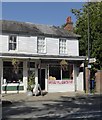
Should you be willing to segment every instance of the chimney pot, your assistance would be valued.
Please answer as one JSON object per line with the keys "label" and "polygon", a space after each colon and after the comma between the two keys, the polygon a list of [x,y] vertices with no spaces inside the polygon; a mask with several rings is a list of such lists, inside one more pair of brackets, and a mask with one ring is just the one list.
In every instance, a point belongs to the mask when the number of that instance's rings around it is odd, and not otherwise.
{"label": "chimney pot", "polygon": [[71,16],[68,16],[66,20],[66,24],[64,28],[65,30],[69,31],[73,31],[73,23],[71,19]]}
{"label": "chimney pot", "polygon": [[69,15],[69,18],[68,16],[66,21],[67,23],[71,23],[72,21],[71,22],[71,17]]}

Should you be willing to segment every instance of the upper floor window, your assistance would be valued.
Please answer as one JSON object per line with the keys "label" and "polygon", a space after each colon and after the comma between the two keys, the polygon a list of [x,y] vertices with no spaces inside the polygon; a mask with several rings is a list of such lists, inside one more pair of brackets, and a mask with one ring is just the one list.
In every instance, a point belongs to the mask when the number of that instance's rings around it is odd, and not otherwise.
{"label": "upper floor window", "polygon": [[9,50],[16,50],[17,46],[17,36],[15,36],[11,35],[10,37],[9,35]]}
{"label": "upper floor window", "polygon": [[67,50],[66,43],[66,39],[60,39],[59,42],[59,53],[62,54],[66,54]]}
{"label": "upper floor window", "polygon": [[37,52],[40,53],[45,53],[46,51],[46,44],[45,37],[38,37],[37,42]]}

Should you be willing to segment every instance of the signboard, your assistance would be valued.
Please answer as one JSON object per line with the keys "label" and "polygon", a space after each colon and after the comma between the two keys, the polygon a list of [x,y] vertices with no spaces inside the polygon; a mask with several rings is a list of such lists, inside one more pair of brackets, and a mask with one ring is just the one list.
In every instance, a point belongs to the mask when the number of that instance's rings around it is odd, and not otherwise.
{"label": "signboard", "polygon": [[91,68],[91,65],[88,65],[88,68]]}
{"label": "signboard", "polygon": [[90,58],[89,61],[89,63],[93,63],[97,61],[96,60],[95,58]]}
{"label": "signboard", "polygon": [[[89,63],[92,63],[96,62],[96,58],[90,58],[89,61]],[[85,59],[88,60],[88,59],[89,58]]]}
{"label": "signboard", "polygon": [[73,82],[73,80],[48,80],[48,84],[72,84]]}

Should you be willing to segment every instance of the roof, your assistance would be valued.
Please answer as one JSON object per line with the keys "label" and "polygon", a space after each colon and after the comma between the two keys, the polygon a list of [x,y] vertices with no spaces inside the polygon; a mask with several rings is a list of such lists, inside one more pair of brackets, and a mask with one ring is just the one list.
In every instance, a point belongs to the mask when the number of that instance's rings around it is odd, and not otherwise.
{"label": "roof", "polygon": [[77,38],[81,36],[79,35],[78,35],[72,32],[68,31],[65,30],[65,29],[51,25],[35,24],[27,22],[20,22],[14,21],[4,20],[0,20],[0,26],[2,26],[2,28],[0,28],[0,31],[2,31],[2,33],[18,34],[25,35],[36,36],[36,35],[38,36],[39,35],[53,37],[60,37],[64,38],[62,37],[67,38],[72,37],[73,39],[73,37]]}

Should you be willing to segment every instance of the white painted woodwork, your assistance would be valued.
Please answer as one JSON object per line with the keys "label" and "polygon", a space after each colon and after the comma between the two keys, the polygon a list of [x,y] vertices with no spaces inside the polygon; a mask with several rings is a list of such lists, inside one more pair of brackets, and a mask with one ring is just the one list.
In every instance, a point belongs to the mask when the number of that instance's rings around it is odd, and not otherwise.
{"label": "white painted woodwork", "polygon": [[[10,50],[9,52],[9,35],[3,35],[1,36],[0,34],[0,51],[3,53],[18,53],[31,54],[35,54],[39,55],[39,53],[37,53],[37,36],[17,36],[17,49],[15,50]],[[48,55],[58,55],[62,56],[59,53],[59,38],[55,38],[45,37],[46,43],[46,53],[43,54]],[[67,39],[67,54],[64,55],[73,56],[79,56],[79,41],[75,39]]]}
{"label": "white painted woodwork", "polygon": [[84,83],[83,78],[84,80],[83,76],[83,72],[79,72],[77,79],[77,91],[83,91],[84,89]]}
{"label": "white painted woodwork", "polygon": [[[51,93],[58,92],[74,92],[74,80],[72,83],[64,84],[48,84],[48,92],[50,93],[53,92]],[[55,81],[61,82],[61,80],[58,81],[58,80]],[[62,81],[64,81],[63,79]],[[51,80],[50,79],[50,81],[51,81]],[[68,81],[68,80],[67,79],[67,81]]]}
{"label": "white painted woodwork", "polygon": [[18,39],[18,52],[29,53],[33,53],[33,54],[37,53],[37,37],[23,37],[19,36]]}
{"label": "white painted woodwork", "polygon": [[46,38],[46,43],[47,47],[46,45],[47,49],[47,55],[59,55],[59,39],[53,38]]}
{"label": "white painted woodwork", "polygon": [[27,87],[29,86],[27,86],[28,80],[28,74],[27,61],[23,61],[23,79],[24,89],[25,93],[27,91]]}
{"label": "white painted woodwork", "polygon": [[67,40],[67,46],[68,56],[79,56],[79,41],[75,39],[74,41],[74,39],[72,40],[68,39],[70,40]]}

